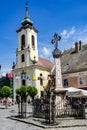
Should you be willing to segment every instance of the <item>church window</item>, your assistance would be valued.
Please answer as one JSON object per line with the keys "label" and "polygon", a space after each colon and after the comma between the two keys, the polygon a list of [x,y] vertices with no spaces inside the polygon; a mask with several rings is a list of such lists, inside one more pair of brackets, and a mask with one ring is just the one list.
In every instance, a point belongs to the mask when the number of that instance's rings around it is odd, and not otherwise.
{"label": "church window", "polygon": [[25,62],[25,55],[23,53],[21,56],[21,62]]}
{"label": "church window", "polygon": [[35,39],[33,35],[32,36],[31,38],[32,42],[32,48],[35,48]]}
{"label": "church window", "polygon": [[25,46],[25,35],[22,35],[21,38],[21,50],[24,50]]}
{"label": "church window", "polygon": [[43,85],[43,80],[42,73],[40,73],[40,85]]}

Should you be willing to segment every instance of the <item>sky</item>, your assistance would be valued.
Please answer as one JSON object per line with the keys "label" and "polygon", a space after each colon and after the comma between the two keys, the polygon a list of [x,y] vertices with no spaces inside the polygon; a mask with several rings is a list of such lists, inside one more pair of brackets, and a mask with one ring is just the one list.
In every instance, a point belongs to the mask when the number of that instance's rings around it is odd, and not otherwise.
{"label": "sky", "polygon": [[[56,33],[61,36],[61,39],[58,44],[58,48],[62,51],[74,47],[75,42],[77,42],[82,39],[82,43],[85,44],[87,43],[87,0],[28,0],[29,12],[30,19],[33,21],[33,26],[39,31],[38,34],[38,46],[39,56],[48,59],[52,60],[52,52],[54,49],[54,45],[51,44],[51,41],[53,38],[54,33]],[[20,28],[21,26],[21,22],[24,18],[25,14],[25,6],[26,0],[0,0],[0,63],[2,67],[0,73],[6,73],[10,72],[12,67],[13,61],[15,62],[16,60],[16,50],[18,47],[18,36],[16,32],[16,30]]]}

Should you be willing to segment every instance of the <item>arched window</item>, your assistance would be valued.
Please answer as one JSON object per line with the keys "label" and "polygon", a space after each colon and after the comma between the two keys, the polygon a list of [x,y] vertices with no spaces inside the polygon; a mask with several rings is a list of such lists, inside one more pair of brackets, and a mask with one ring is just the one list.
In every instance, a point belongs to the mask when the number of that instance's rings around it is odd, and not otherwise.
{"label": "arched window", "polygon": [[22,35],[21,38],[21,50],[24,50],[25,46],[25,35]]}
{"label": "arched window", "polygon": [[32,36],[31,38],[32,42],[32,48],[35,48],[35,39],[33,35]]}
{"label": "arched window", "polygon": [[43,76],[41,72],[40,75],[40,85],[43,85]]}
{"label": "arched window", "polygon": [[21,56],[21,62],[25,62],[25,55],[23,53]]}

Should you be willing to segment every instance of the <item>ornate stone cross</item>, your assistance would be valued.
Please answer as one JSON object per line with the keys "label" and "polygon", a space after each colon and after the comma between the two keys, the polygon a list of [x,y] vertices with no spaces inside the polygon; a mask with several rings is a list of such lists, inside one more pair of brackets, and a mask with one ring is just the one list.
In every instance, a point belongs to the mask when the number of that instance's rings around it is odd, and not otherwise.
{"label": "ornate stone cross", "polygon": [[54,44],[55,44],[55,49],[58,49],[58,41],[62,40],[61,39],[61,35],[60,37],[56,32],[54,35],[54,39],[52,39],[51,43]]}

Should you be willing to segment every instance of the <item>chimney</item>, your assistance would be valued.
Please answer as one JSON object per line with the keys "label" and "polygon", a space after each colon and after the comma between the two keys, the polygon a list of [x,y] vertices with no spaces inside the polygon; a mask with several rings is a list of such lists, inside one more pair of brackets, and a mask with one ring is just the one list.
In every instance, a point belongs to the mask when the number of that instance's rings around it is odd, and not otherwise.
{"label": "chimney", "polygon": [[75,52],[78,53],[79,51],[79,43],[77,42],[75,42]]}
{"label": "chimney", "polygon": [[80,39],[79,44],[79,50],[82,50],[82,41]]}

